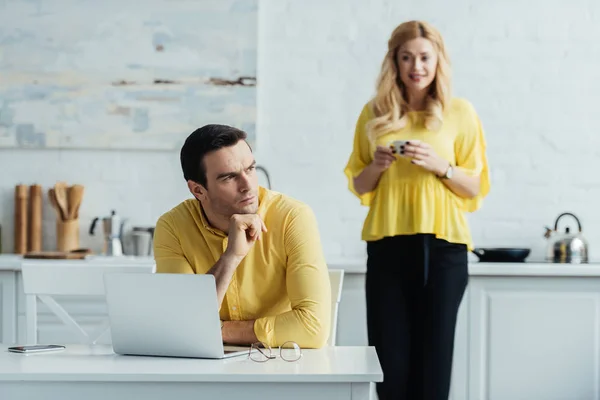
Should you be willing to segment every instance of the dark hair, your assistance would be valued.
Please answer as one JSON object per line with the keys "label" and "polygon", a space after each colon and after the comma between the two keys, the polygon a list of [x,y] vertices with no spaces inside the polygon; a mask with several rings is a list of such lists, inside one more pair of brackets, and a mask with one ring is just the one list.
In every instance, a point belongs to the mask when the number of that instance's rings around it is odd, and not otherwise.
{"label": "dark hair", "polygon": [[180,155],[180,159],[185,181],[191,180],[202,185],[202,186],[207,187],[206,167],[204,163],[204,156],[209,153],[225,147],[234,146],[238,141],[247,139],[247,134],[241,130],[227,125],[209,124],[197,129],[189,135],[181,149]]}

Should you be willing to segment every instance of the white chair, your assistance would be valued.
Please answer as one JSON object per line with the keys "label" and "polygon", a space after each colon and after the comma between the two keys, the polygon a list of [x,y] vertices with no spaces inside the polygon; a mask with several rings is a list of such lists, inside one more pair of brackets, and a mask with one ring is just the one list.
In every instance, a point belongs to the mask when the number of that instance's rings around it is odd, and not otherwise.
{"label": "white chair", "polygon": [[335,346],[336,342],[338,315],[339,304],[341,300],[342,291],[344,275],[344,270],[340,269],[329,269],[329,275],[331,287],[331,328],[330,335],[328,341],[328,345]]}
{"label": "white chair", "polygon": [[54,260],[50,261],[24,260],[22,264],[22,273],[26,304],[26,338],[27,344],[38,344],[38,323],[37,302],[38,298],[68,327],[78,336],[82,344],[94,344],[109,328],[108,316],[103,320],[100,327],[92,333],[86,332],[72,317],[52,296],[105,296],[103,274],[114,272],[155,273],[155,264],[146,263],[124,262],[120,263],[114,262],[107,263],[73,260]]}

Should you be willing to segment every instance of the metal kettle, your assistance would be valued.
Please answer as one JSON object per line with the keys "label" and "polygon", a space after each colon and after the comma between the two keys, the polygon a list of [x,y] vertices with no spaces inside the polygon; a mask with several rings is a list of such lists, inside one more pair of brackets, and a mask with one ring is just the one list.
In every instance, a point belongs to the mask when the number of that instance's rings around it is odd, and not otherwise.
{"label": "metal kettle", "polygon": [[102,218],[97,217],[93,219],[89,232],[90,235],[94,235],[94,231],[97,223],[101,218],[102,221],[104,239],[103,254],[109,256],[123,256],[123,230],[126,219],[122,219],[113,209],[110,216]]}
{"label": "metal kettle", "polygon": [[[582,227],[579,219],[572,213],[565,212],[559,215],[556,220],[553,229],[546,227],[546,232],[544,236],[548,239],[547,254],[547,261],[558,263],[588,263],[588,244],[582,233]],[[559,220],[564,216],[570,216],[575,219],[578,225],[578,232],[572,233],[570,227],[566,227],[564,232],[558,232],[558,226]]]}

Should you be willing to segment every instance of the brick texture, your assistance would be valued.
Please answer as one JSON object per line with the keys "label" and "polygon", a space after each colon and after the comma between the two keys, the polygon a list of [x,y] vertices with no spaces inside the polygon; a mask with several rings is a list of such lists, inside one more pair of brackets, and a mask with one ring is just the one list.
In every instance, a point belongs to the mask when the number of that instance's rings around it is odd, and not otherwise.
{"label": "brick texture", "polygon": [[[351,148],[355,122],[361,108],[372,94],[390,31],[400,22],[411,19],[425,19],[438,27],[444,36],[453,66],[453,86],[455,95],[468,98],[479,112],[487,137],[493,189],[482,209],[469,217],[476,245],[533,247],[532,257],[542,257],[545,249],[544,226],[551,225],[561,212],[572,211],[582,220],[584,233],[590,242],[591,255],[600,257],[600,213],[597,206],[600,195],[600,180],[596,174],[600,164],[600,111],[600,50],[595,42],[600,35],[600,2],[589,0],[527,2],[510,0],[494,3],[460,0],[449,5],[443,1],[400,2],[388,0],[260,0],[259,25],[257,158],[270,172],[274,188],[311,204],[318,218],[325,252],[328,259],[364,257],[365,247],[359,236],[366,211],[347,189],[343,169]],[[128,226],[153,224],[160,214],[188,196],[180,170],[177,153],[142,152],[50,151],[0,151],[0,219],[4,251],[12,249],[13,191],[15,183],[38,183],[47,188],[59,179],[86,184],[87,191],[81,211],[82,243],[98,250],[102,238],[89,236],[86,229],[94,216],[106,216],[113,208],[129,219]],[[53,213],[46,205],[44,248],[53,249]],[[561,226],[576,226],[565,218]]]}

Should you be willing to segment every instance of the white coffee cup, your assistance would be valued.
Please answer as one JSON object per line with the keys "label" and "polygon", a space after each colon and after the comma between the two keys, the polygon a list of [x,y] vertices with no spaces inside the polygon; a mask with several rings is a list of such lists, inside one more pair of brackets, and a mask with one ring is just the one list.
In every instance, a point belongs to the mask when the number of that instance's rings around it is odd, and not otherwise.
{"label": "white coffee cup", "polygon": [[400,156],[404,156],[402,153],[403,149],[404,151],[404,146],[408,143],[416,144],[420,142],[419,140],[396,140],[389,143],[388,144],[388,145],[392,150],[394,153]]}

